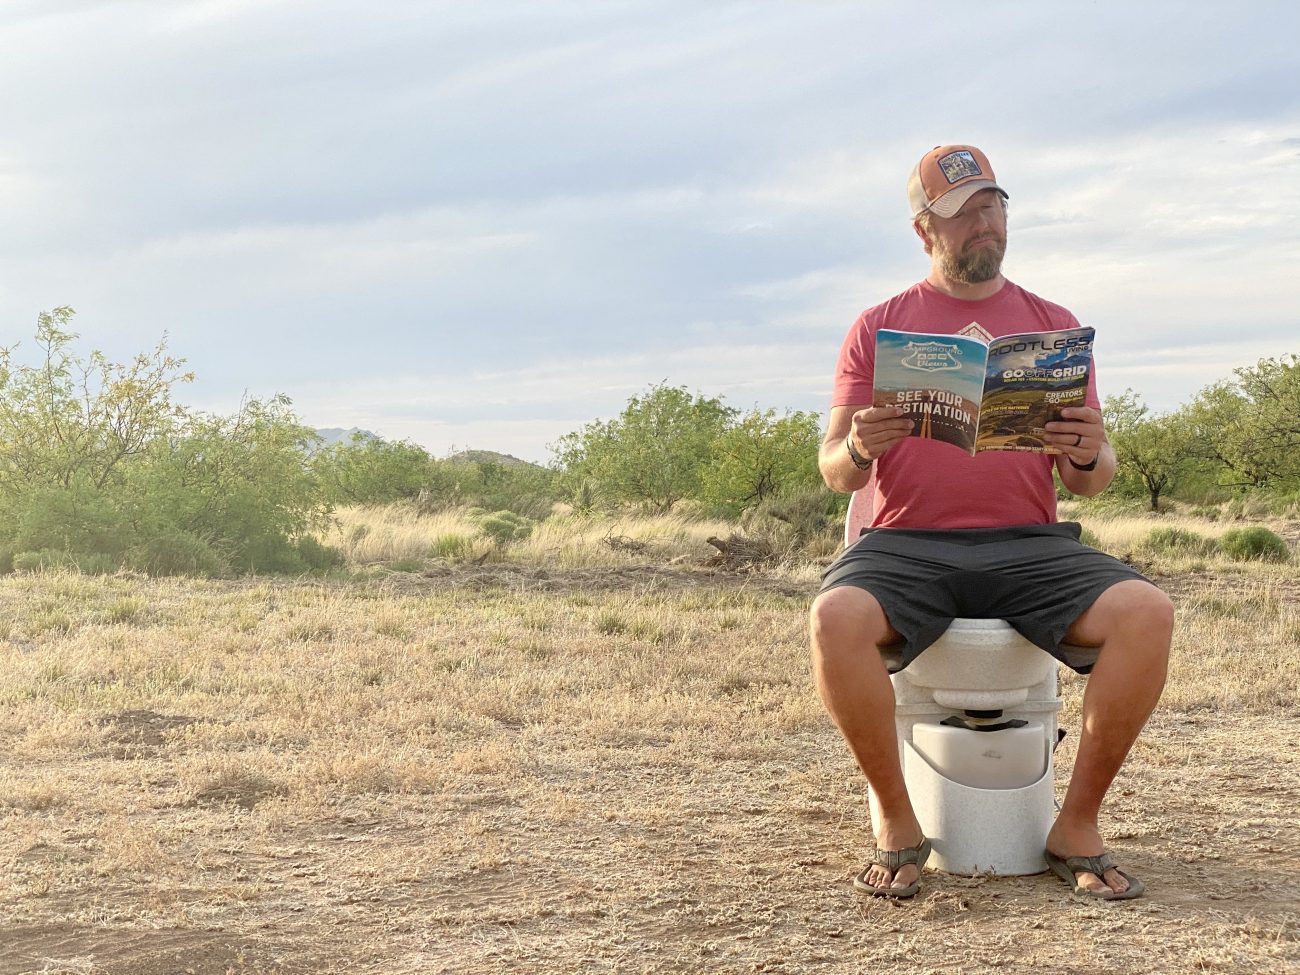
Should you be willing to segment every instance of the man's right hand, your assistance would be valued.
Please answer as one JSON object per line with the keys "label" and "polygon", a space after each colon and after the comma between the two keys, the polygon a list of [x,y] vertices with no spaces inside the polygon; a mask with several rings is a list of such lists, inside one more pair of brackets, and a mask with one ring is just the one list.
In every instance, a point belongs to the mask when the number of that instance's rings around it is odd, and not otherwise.
{"label": "man's right hand", "polygon": [[852,424],[849,435],[853,438],[855,447],[863,457],[875,460],[908,436],[914,425],[912,420],[906,418],[903,410],[897,406],[874,406],[855,412],[852,417]]}

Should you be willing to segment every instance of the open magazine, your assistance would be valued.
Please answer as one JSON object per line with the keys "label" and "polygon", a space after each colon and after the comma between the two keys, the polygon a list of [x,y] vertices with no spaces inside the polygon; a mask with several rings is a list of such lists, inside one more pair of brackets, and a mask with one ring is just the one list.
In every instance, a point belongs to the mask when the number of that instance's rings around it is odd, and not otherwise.
{"label": "open magazine", "polygon": [[873,406],[899,405],[914,422],[911,435],[951,443],[971,455],[987,449],[1060,453],[1056,447],[1044,444],[1045,423],[1059,418],[1062,407],[1085,405],[1091,364],[1094,328],[1083,327],[1053,331],[1016,334],[994,338],[988,343],[966,335],[920,333],[881,329],[876,336]]}

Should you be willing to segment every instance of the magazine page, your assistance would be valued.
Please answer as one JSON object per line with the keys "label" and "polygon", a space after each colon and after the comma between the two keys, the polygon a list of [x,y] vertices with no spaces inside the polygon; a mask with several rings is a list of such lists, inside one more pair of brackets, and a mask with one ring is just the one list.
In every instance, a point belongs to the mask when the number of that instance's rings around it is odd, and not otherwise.
{"label": "magazine page", "polygon": [[960,335],[917,333],[883,329],[877,333],[873,391],[873,406],[897,405],[915,423],[910,435],[950,443],[973,455],[975,451],[981,395],[985,384],[987,347],[980,340]]}
{"label": "magazine page", "polygon": [[1085,405],[1091,363],[1094,328],[1082,327],[1049,332],[1020,334],[993,339],[989,347],[977,442],[977,450],[1012,450],[1059,453],[1058,448],[1043,443],[1046,423],[1059,418],[1062,407]]}

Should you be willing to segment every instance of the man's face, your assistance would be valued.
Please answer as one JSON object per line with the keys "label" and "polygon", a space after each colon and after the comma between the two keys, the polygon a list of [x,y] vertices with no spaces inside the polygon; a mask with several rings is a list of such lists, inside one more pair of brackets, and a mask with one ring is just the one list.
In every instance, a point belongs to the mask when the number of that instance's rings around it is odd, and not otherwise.
{"label": "man's face", "polygon": [[1000,194],[994,190],[982,190],[970,198],[956,215],[950,218],[933,216],[929,236],[933,258],[937,261],[942,272],[951,280],[965,284],[977,284],[991,280],[999,275],[1006,248],[1006,214]]}

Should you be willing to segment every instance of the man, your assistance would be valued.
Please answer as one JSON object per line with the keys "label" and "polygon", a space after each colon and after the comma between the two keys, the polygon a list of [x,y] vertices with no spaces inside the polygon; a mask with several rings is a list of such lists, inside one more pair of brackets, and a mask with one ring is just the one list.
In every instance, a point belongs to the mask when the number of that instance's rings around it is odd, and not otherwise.
{"label": "man", "polygon": [[[1173,606],[1163,593],[1126,564],[1078,543],[1078,525],[1057,522],[1053,466],[1067,490],[1078,496],[1095,496],[1111,482],[1117,463],[1103,426],[1093,377],[1085,406],[1065,407],[1044,438],[1059,454],[991,450],[970,457],[941,442],[908,436],[912,423],[897,406],[871,406],[875,333],[880,329],[992,336],[1077,327],[1073,314],[1010,283],[1000,272],[1007,239],[1007,198],[983,152],[971,146],[943,146],[924,155],[907,184],[914,228],[932,262],[927,279],[860,316],[844,341],[839,358],[828,425],[818,460],[823,478],[837,492],[870,491],[872,526],[830,566],[811,611],[812,654],[818,691],[879,801],[875,860],[855,878],[855,888],[877,896],[908,897],[915,893],[929,848],[908,797],[899,759],[889,667],[901,670],[955,616],[1001,618],[1080,673],[1090,673],[1076,760],[1064,803],[1045,841],[1048,864],[1078,894],[1113,899],[1139,896],[1142,883],[1116,867],[1103,845],[1097,818],[1103,798],[1163,690],[1173,624]],[[1062,644],[1096,648],[1095,662],[1069,657]]]}

